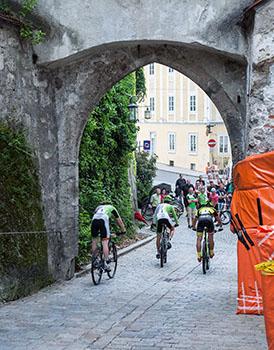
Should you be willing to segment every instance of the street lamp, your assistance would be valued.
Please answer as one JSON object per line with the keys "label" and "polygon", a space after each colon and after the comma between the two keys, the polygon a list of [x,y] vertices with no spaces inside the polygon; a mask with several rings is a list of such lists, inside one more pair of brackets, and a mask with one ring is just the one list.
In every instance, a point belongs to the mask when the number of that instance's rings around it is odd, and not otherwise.
{"label": "street lamp", "polygon": [[144,113],[144,116],[146,120],[152,119],[151,118],[151,113],[149,107],[147,107]]}
{"label": "street lamp", "polygon": [[138,106],[136,102],[136,98],[135,96],[131,96],[130,98],[130,102],[128,106],[128,108],[130,112],[130,120],[134,122],[138,121],[137,120],[137,112]]}
{"label": "street lamp", "polygon": [[130,96],[130,102],[128,106],[128,108],[130,112],[130,120],[134,122],[138,121],[137,120],[137,112],[138,108],[146,108],[145,113],[144,111],[144,116],[146,120],[152,119],[151,118],[151,112],[149,106],[138,106],[136,102],[137,97],[135,96]]}
{"label": "street lamp", "polygon": [[209,122],[206,126],[206,136],[207,136],[211,133],[212,133],[211,127],[212,128],[216,126],[216,124],[212,124]]}

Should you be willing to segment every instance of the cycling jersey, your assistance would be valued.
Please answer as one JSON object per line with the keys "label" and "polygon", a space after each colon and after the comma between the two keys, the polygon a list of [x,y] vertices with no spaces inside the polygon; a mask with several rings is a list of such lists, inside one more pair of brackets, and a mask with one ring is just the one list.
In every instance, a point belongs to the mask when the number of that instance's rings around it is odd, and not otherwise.
{"label": "cycling jersey", "polygon": [[198,210],[197,215],[198,219],[197,230],[197,235],[198,237],[203,235],[203,230],[204,232],[205,226],[207,228],[209,233],[213,233],[214,231],[214,226],[213,217],[217,216],[218,214],[215,208],[206,206],[207,207],[202,207]]}
{"label": "cycling jersey", "polygon": [[178,218],[175,211],[173,206],[167,203],[162,203],[157,206],[154,216],[155,216],[156,220],[157,221],[161,219],[167,219],[171,220],[172,217],[177,225],[178,223]]}
{"label": "cycling jersey", "polygon": [[206,215],[217,216],[218,214],[215,208],[208,206],[204,206],[206,207],[202,207],[197,211],[197,215],[198,219],[201,215]]}
{"label": "cycling jersey", "polygon": [[91,232],[92,230],[92,237],[96,238],[100,234],[101,238],[109,238],[110,236],[110,227],[109,222],[112,217],[117,218],[115,219],[119,218],[119,214],[115,207],[111,205],[101,205],[96,208],[96,209],[92,219]]}

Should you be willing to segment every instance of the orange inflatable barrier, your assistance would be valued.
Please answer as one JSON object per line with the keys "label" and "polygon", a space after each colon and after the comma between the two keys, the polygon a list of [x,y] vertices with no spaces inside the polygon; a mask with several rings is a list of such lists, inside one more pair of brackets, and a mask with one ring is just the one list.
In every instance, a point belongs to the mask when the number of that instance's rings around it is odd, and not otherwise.
{"label": "orange inflatable barrier", "polygon": [[244,160],[237,163],[234,169],[233,174],[234,186],[235,190],[233,196],[231,208],[234,232],[237,231],[247,247],[247,249],[240,241],[238,244],[238,302],[237,313],[250,314],[263,314],[263,309],[262,276],[253,266],[262,262],[260,254],[261,247],[259,246],[258,237],[259,232],[257,228],[261,225],[272,225],[274,218],[274,152],[270,152],[263,154],[248,157]]}
{"label": "orange inflatable barrier", "polygon": [[262,273],[262,286],[263,302],[265,322],[267,338],[269,350],[274,350],[274,226],[262,226],[258,228],[257,237],[257,244],[258,244],[261,262],[272,262],[271,266],[261,267]]}

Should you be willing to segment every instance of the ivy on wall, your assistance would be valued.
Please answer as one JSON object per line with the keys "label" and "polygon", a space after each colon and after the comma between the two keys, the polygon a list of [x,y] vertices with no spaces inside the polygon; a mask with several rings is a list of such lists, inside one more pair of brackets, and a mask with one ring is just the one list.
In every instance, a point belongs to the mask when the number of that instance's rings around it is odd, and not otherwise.
{"label": "ivy on wall", "polygon": [[80,261],[85,262],[88,256],[91,236],[90,231],[90,217],[97,206],[101,203],[107,200],[112,202],[118,210],[125,223],[129,234],[133,232],[133,217],[130,186],[128,179],[128,170],[136,145],[136,128],[135,123],[129,120],[129,112],[128,107],[131,96],[136,94],[136,74],[132,73],[114,85],[110,91],[104,96],[95,110],[91,113],[84,132],[80,149],[79,166],[80,188],[80,225],[79,256]]}
{"label": "ivy on wall", "polygon": [[19,27],[21,39],[22,38],[26,40],[30,40],[34,45],[38,44],[42,42],[46,34],[41,28],[37,28],[29,19],[29,17],[38,3],[38,0],[23,0],[21,4],[19,9],[14,9],[14,8],[9,0],[0,0],[0,18],[13,24]]}
{"label": "ivy on wall", "polygon": [[[40,186],[35,163],[30,149],[27,144],[23,131],[18,131],[4,123],[0,123],[0,237],[0,301],[14,300],[19,297],[27,295],[31,292],[37,290],[50,282],[48,271],[47,248],[47,237],[44,231],[44,224],[41,203],[41,197]],[[29,233],[35,231],[35,233]]]}

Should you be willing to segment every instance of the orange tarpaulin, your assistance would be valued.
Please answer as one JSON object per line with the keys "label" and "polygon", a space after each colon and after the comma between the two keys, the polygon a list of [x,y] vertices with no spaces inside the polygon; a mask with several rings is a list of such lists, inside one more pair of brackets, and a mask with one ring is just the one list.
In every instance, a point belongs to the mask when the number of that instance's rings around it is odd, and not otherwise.
{"label": "orange tarpaulin", "polygon": [[[262,284],[264,313],[266,329],[269,350],[274,350],[274,275],[262,275]],[[259,249],[261,262],[272,260],[274,260],[274,226],[263,226],[259,228],[257,234],[257,241]]]}
{"label": "orange tarpaulin", "polygon": [[238,313],[247,313],[258,314],[262,313],[261,302],[259,308],[258,304],[262,297],[262,283],[260,273],[256,271],[253,266],[261,262],[256,236],[258,226],[262,223],[259,216],[257,199],[259,198],[261,207],[263,225],[269,225],[273,224],[274,218],[274,152],[270,152],[264,154],[256,155],[249,157],[242,161],[238,162],[234,169],[233,174],[234,186],[235,190],[233,196],[231,208],[232,214],[239,229],[241,227],[234,215],[238,214],[244,226],[256,245],[248,251],[242,244],[238,243]]}
{"label": "orange tarpaulin", "polygon": [[[238,230],[242,228],[235,216],[237,213],[250,238],[254,241],[254,246],[250,245],[249,251],[240,243],[238,243],[238,304],[237,313],[244,313],[261,314],[264,308],[267,335],[269,345],[269,349],[274,350],[274,296],[274,276],[261,276],[259,272],[255,270],[254,266],[260,263],[265,259],[274,259],[271,255],[265,256],[267,250],[264,245],[270,242],[268,235],[270,233],[258,226],[263,225],[274,225],[274,152],[262,154],[249,157],[237,164],[234,169],[233,176],[235,190],[233,196],[231,208],[233,218]],[[244,233],[243,228],[240,232]]]}

